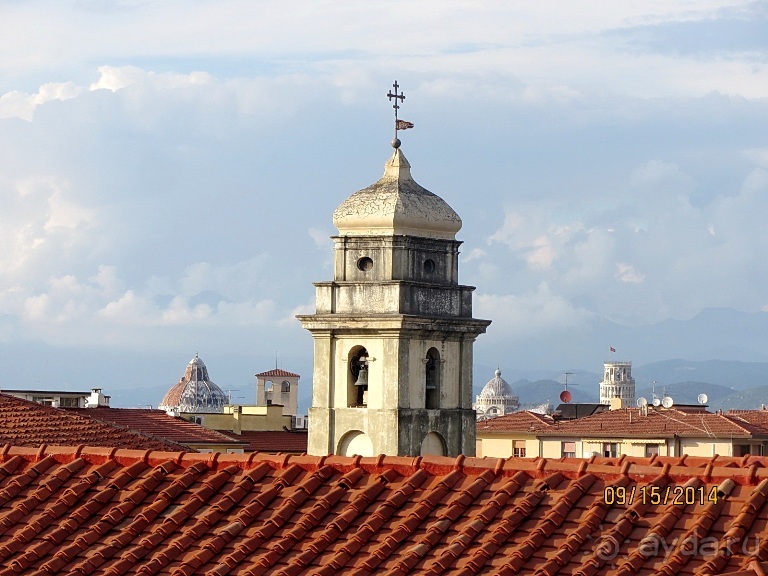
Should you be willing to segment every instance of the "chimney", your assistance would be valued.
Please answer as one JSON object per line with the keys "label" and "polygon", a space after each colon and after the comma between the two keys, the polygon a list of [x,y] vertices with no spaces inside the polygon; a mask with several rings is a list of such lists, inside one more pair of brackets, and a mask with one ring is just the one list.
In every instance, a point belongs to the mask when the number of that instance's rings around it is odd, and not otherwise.
{"label": "chimney", "polygon": [[623,398],[615,397],[610,399],[610,409],[611,411],[625,408],[624,402]]}
{"label": "chimney", "polygon": [[86,408],[109,407],[109,396],[102,395],[102,389],[98,388],[92,388],[91,393],[86,402]]}
{"label": "chimney", "polygon": [[233,421],[232,432],[236,434],[240,435],[242,431],[242,405],[234,406],[233,413]]}

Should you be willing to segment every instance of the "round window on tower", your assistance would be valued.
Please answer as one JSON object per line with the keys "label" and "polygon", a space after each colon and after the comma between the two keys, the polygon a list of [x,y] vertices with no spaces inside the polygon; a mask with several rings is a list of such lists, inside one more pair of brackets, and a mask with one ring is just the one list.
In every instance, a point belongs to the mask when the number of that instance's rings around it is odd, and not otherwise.
{"label": "round window on tower", "polygon": [[424,261],[424,270],[426,273],[430,273],[434,272],[435,268],[435,263],[432,259],[428,259]]}
{"label": "round window on tower", "polygon": [[372,259],[368,257],[362,257],[357,261],[357,265],[358,269],[365,272],[369,271],[373,268],[373,264],[374,264]]}

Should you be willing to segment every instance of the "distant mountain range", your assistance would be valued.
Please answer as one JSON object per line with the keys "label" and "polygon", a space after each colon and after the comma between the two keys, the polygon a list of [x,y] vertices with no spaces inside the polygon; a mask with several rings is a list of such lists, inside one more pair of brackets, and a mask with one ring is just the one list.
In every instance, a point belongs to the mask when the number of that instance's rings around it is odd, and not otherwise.
{"label": "distant mountain range", "polygon": [[[665,388],[679,402],[692,402],[702,391],[708,395],[710,408],[758,407],[768,403],[768,312],[749,313],[725,308],[710,308],[687,320],[671,320],[643,326],[625,326],[603,319],[593,319],[579,327],[522,339],[481,337],[475,346],[474,391],[477,395],[499,366],[523,404],[558,403],[566,371],[574,401],[584,402],[597,401],[603,361],[608,358],[608,345],[617,347],[616,359],[634,360],[633,371],[639,393],[646,394],[655,380],[657,390]],[[112,405],[118,407],[157,406],[165,393],[181,376],[195,350],[129,349],[58,347],[36,342],[19,340],[0,343],[0,388],[84,390],[99,387],[112,397]],[[205,357],[213,380],[232,396],[234,402],[251,403],[256,400],[253,374],[273,364],[274,353],[257,350],[245,354],[234,350],[206,352]],[[299,389],[300,410],[305,414],[311,404],[312,374],[311,338],[281,358],[281,366],[303,375]],[[489,335],[497,327],[495,323],[489,327]]]}

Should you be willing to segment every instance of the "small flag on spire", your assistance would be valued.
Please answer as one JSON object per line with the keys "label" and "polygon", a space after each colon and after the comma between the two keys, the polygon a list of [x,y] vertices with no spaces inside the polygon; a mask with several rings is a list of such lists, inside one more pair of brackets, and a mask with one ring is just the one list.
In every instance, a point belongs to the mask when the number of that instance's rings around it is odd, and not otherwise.
{"label": "small flag on spire", "polygon": [[397,120],[396,123],[396,130],[404,130],[409,129],[414,127],[414,124],[411,122],[403,120]]}
{"label": "small flag on spire", "polygon": [[610,352],[615,353],[616,351],[616,349],[612,346],[610,346]]}

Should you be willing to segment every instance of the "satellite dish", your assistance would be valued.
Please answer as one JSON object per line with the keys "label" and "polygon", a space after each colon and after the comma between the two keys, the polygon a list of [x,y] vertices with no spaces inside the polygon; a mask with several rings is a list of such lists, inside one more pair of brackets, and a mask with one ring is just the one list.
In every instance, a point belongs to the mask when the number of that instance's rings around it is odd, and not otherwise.
{"label": "satellite dish", "polygon": [[698,395],[697,399],[699,403],[703,405],[707,403],[708,399],[708,396],[704,393],[702,393]]}
{"label": "satellite dish", "polygon": [[636,403],[638,407],[642,408],[648,405],[648,403],[647,399],[643,397],[639,397],[636,402]]}
{"label": "satellite dish", "polygon": [[572,399],[572,395],[570,391],[566,390],[565,390],[561,392],[559,397],[560,397],[561,402],[565,403],[569,403]]}
{"label": "satellite dish", "polygon": [[654,397],[652,402],[654,407],[657,407],[661,405],[661,401],[658,397]]}
{"label": "satellite dish", "polygon": [[672,407],[674,403],[672,398],[668,396],[665,396],[662,400],[662,406],[667,409]]}

